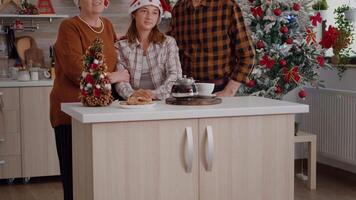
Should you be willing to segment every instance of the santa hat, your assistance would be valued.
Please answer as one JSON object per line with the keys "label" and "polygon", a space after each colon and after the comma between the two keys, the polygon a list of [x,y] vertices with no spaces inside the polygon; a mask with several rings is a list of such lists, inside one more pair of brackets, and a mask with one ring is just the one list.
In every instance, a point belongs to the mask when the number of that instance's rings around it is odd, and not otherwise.
{"label": "santa hat", "polygon": [[160,12],[160,17],[162,16],[163,12],[163,8],[161,3],[160,0],[133,0],[130,4],[129,9],[129,13],[131,14],[135,11],[142,7],[150,5],[154,6],[158,8]]}

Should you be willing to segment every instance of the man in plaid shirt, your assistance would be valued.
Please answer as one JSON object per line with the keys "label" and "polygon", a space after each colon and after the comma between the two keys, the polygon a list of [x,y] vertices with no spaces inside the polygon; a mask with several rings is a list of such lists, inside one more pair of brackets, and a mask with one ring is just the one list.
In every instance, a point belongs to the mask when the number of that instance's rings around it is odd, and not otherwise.
{"label": "man in plaid shirt", "polygon": [[173,9],[171,25],[168,34],[172,35],[176,40],[180,50],[179,53],[183,71],[183,74],[193,77],[200,82],[210,82],[215,83],[215,87],[214,91],[219,96],[234,96],[241,84],[247,82],[247,77],[252,70],[254,62],[255,53],[251,39],[245,25],[241,10],[237,3],[233,0],[179,0]]}

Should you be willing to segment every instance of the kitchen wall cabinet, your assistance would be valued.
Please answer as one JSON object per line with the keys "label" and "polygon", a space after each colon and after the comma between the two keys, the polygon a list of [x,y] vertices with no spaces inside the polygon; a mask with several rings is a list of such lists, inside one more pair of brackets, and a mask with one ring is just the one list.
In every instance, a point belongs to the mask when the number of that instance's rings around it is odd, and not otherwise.
{"label": "kitchen wall cabinet", "polygon": [[24,177],[28,178],[30,177],[59,175],[59,169],[58,158],[57,156],[53,129],[51,128],[49,120],[49,95],[52,87],[15,87],[13,88],[0,88],[0,93],[2,93],[2,98],[3,106],[1,110],[0,117],[0,161],[4,162],[2,165],[0,162],[0,179]]}
{"label": "kitchen wall cabinet", "polygon": [[293,138],[294,114],[281,115],[233,117],[168,120],[125,122],[91,123],[86,124],[73,120],[73,150],[74,198],[78,200],[172,200],[176,199],[193,200],[244,200],[248,199],[281,200],[292,200],[294,187],[293,176]]}

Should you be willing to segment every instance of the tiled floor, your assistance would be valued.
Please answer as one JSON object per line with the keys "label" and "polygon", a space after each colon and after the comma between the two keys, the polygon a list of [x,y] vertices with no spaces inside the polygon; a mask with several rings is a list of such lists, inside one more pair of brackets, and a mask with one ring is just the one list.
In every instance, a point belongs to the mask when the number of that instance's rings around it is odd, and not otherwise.
{"label": "tiled floor", "polygon": [[[318,165],[317,182],[317,190],[311,191],[307,188],[306,183],[296,179],[295,184],[295,200],[356,200],[356,174],[352,174],[344,171],[322,165]],[[19,178],[13,185],[8,185],[5,180],[0,181],[0,200],[62,200],[61,186],[58,177],[51,178],[31,179],[30,184],[23,184]],[[298,165],[296,167],[296,171],[299,172]]]}

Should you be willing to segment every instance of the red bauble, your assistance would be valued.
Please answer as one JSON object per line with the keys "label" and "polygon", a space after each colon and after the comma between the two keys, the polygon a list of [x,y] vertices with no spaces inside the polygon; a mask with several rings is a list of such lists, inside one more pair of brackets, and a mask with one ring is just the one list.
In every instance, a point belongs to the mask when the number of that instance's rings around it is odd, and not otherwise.
{"label": "red bauble", "polygon": [[91,65],[91,69],[95,70],[96,68],[97,70],[98,64],[94,63],[93,63]]}
{"label": "red bauble", "polygon": [[94,79],[92,75],[91,74],[87,74],[86,78],[86,82],[92,84],[93,86],[94,82]]}
{"label": "red bauble", "polygon": [[284,34],[288,33],[289,30],[287,26],[283,26],[280,28],[280,32]]}
{"label": "red bauble", "polygon": [[274,9],[273,11],[276,16],[280,16],[282,13],[281,9],[277,8],[278,9]]}
{"label": "red bauble", "polygon": [[257,48],[260,49],[264,48],[265,46],[264,41],[260,40],[259,40],[256,45]]}
{"label": "red bauble", "polygon": [[250,3],[253,3],[255,1],[253,0],[249,0]]}
{"label": "red bauble", "polygon": [[285,59],[281,59],[283,60],[280,60],[279,64],[282,66],[286,66],[287,65],[287,61]]}
{"label": "red bauble", "polygon": [[278,84],[275,88],[275,92],[276,94],[280,94],[282,91],[282,89]]}
{"label": "red bauble", "polygon": [[300,4],[296,3],[294,3],[293,6],[293,10],[298,11],[302,8],[301,7]]}
{"label": "red bauble", "polygon": [[316,59],[318,63],[320,66],[324,66],[325,62],[324,57],[320,55],[316,58]]}
{"label": "red bauble", "polygon": [[93,90],[94,94],[95,95],[93,96],[98,97],[102,94],[101,93],[100,89],[94,88],[94,92]]}
{"label": "red bauble", "polygon": [[288,37],[286,41],[287,44],[293,44],[293,39],[290,37]]}
{"label": "red bauble", "polygon": [[84,97],[85,97],[89,94],[88,93],[87,91],[83,89],[81,92]]}
{"label": "red bauble", "polygon": [[247,86],[250,88],[254,88],[256,86],[256,82],[254,80],[250,80],[247,82]]}
{"label": "red bauble", "polygon": [[301,89],[303,90],[300,90],[298,94],[301,99],[302,97],[302,99],[306,97],[307,94],[306,94],[305,90]]}

